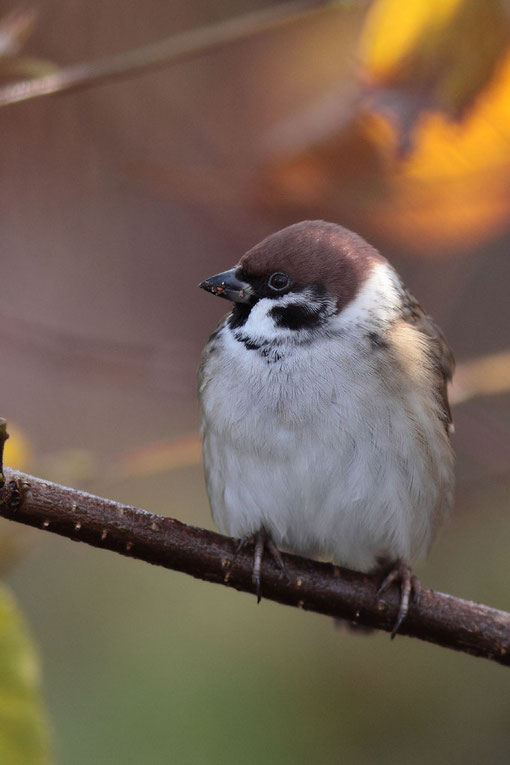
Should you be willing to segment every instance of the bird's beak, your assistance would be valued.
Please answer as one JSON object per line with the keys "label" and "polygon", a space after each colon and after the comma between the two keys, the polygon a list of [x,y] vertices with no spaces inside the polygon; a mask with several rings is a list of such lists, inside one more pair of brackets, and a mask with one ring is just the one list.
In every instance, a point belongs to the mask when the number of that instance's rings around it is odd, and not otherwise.
{"label": "bird's beak", "polygon": [[199,287],[217,296],[239,303],[250,303],[253,293],[251,286],[246,282],[239,280],[235,275],[236,267],[213,276],[200,283]]}

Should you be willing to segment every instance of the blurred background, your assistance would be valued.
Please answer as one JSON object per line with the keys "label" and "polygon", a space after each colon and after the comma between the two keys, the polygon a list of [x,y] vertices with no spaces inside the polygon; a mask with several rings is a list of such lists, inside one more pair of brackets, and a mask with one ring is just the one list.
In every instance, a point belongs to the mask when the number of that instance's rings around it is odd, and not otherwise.
{"label": "blurred background", "polygon": [[[354,0],[317,8],[310,2],[284,4],[279,23],[257,32],[257,16],[244,36],[136,76],[129,72],[91,87],[11,104],[12,82],[57,72],[78,62],[93,63],[187,31],[272,7],[257,0],[146,0],[143,4],[117,0],[50,0],[21,7],[15,1],[0,2],[0,183],[2,415],[9,421],[8,465],[212,529],[200,462],[195,375],[201,349],[226,307],[195,288],[200,280],[234,264],[245,250],[274,230],[304,218],[326,218],[354,228],[384,252],[447,334],[459,364],[454,390],[458,487],[455,514],[441,533],[428,562],[417,571],[424,585],[509,611],[510,468],[510,4],[501,0]],[[5,522],[0,526],[0,564],[37,649],[42,677],[42,703],[36,669],[27,674],[40,714],[33,752],[2,763],[56,762],[60,765],[240,763],[502,763],[510,757],[508,669],[403,637],[391,643],[386,633],[363,638],[336,631],[329,619],[263,601],[116,555]]]}

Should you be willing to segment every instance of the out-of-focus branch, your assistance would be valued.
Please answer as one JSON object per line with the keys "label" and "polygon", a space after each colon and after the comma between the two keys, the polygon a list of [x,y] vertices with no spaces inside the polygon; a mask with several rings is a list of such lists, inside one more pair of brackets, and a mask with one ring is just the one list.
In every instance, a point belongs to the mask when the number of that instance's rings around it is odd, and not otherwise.
{"label": "out-of-focus branch", "polygon": [[510,392],[510,351],[506,350],[464,361],[457,365],[450,397],[453,404],[459,404],[479,396],[495,395]]}
{"label": "out-of-focus branch", "polygon": [[[232,566],[236,545],[235,540],[152,513],[49,482],[9,469],[4,469],[6,484],[0,491],[0,516],[154,564],[189,574],[197,578],[248,592],[254,591],[251,575],[251,550],[241,550]],[[392,629],[398,609],[398,592],[391,591],[378,601],[376,595],[378,582],[372,577],[288,554],[284,556],[288,576],[284,576],[269,556],[263,563],[263,595],[266,599],[388,631]],[[401,633],[498,662],[510,666],[510,614],[485,606],[423,588],[419,603],[411,606],[409,614],[401,628]]]}
{"label": "out-of-focus branch", "polygon": [[44,76],[11,84],[0,88],[0,107],[35,98],[90,87],[117,79],[123,79],[161,68],[174,62],[206,53],[227,44],[241,40],[249,36],[271,30],[317,12],[334,3],[323,0],[296,0],[266,9],[249,13],[196,29],[181,33],[134,50],[94,61],[73,65]]}

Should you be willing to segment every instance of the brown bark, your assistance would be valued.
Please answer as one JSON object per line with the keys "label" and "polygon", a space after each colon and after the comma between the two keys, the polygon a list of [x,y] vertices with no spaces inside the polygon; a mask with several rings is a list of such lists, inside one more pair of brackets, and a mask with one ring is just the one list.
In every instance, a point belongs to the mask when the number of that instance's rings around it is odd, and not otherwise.
{"label": "brown bark", "polygon": [[[124,505],[5,468],[5,486],[0,491],[0,516],[154,564],[189,574],[197,578],[248,592],[255,592],[251,577],[252,550],[248,547],[241,551],[231,566],[236,547],[236,541],[213,532],[187,525],[176,520]],[[269,555],[264,559],[262,573],[263,597],[284,604],[351,621],[390,632],[398,610],[398,592],[395,587],[378,601],[376,595],[378,583],[373,577],[285,553],[284,558],[288,576],[283,575]],[[399,633],[510,665],[510,614],[492,608],[423,588],[419,603],[413,603]]]}

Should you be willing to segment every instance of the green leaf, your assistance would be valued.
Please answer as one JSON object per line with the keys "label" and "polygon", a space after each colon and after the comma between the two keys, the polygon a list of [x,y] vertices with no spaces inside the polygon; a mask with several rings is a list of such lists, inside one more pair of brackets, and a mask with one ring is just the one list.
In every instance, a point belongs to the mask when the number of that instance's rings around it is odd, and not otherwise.
{"label": "green leaf", "polygon": [[4,585],[0,585],[0,764],[5,765],[49,765],[51,759],[50,754],[49,733],[41,696],[39,665],[36,652],[25,623],[12,596]]}

